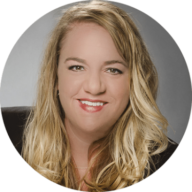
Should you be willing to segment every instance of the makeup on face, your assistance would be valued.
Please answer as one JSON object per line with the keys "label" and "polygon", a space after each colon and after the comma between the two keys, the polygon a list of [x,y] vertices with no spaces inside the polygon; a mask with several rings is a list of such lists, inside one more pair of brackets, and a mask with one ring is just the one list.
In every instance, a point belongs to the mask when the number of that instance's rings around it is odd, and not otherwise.
{"label": "makeup on face", "polygon": [[128,104],[129,98],[129,81],[128,68],[126,64],[119,54],[109,33],[102,27],[93,23],[79,23],[74,25],[71,31],[66,35],[65,42],[62,47],[60,53],[58,69],[58,87],[61,104],[65,112],[65,121],[68,121],[67,125],[69,125],[74,128],[86,132],[105,132],[113,126],[125,109]]}
{"label": "makeup on face", "polygon": [[82,109],[89,113],[99,112],[101,110],[106,106],[108,102],[100,100],[93,100],[86,98],[83,98],[79,99],[79,104]]}

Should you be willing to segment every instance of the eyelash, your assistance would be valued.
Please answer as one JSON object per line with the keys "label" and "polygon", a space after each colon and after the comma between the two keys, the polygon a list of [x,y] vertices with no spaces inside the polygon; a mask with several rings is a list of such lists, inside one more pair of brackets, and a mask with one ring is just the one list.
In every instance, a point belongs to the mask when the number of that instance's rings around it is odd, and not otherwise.
{"label": "eyelash", "polygon": [[[124,73],[118,69],[114,68],[109,68],[106,70],[112,69],[118,72],[119,73],[112,73],[115,75]],[[72,70],[73,68],[74,67],[84,67],[79,65],[78,65],[74,65],[70,67],[67,69],[74,71]],[[80,69],[80,71],[81,71],[81,70]]]}

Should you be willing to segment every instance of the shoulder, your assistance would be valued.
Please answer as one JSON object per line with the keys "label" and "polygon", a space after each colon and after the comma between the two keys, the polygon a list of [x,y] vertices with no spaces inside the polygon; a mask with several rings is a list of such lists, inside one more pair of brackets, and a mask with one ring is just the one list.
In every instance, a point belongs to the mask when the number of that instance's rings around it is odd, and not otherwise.
{"label": "shoulder", "polygon": [[168,146],[167,146],[166,150],[159,154],[154,156],[155,157],[152,157],[154,165],[155,165],[155,169],[154,171],[152,167],[152,172],[153,172],[160,168],[172,155],[178,146],[178,144],[169,138]]}

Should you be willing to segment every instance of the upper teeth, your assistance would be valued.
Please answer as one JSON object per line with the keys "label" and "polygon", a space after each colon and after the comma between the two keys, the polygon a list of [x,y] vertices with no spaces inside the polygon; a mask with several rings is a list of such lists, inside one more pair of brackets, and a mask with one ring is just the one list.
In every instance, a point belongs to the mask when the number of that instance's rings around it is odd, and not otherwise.
{"label": "upper teeth", "polygon": [[85,101],[81,101],[82,104],[85,104],[91,106],[101,106],[105,103],[99,102],[95,102]]}

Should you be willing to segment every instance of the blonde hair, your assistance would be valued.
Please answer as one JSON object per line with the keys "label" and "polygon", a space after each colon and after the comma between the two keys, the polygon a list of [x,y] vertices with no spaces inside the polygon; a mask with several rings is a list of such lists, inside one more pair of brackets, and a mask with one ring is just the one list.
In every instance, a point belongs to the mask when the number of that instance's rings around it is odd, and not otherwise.
{"label": "blonde hair", "polygon": [[[166,136],[167,120],[163,117],[158,108],[155,101],[157,93],[158,79],[156,70],[150,58],[149,54],[135,25],[128,15],[121,9],[109,3],[102,1],[90,1],[92,2],[78,4],[68,9],[64,14],[55,28],[53,32],[45,52],[38,84],[38,91],[36,104],[31,113],[27,122],[23,138],[23,148],[22,153],[23,157],[34,169],[47,178],[54,182],[73,189],[81,189],[81,183],[78,183],[78,179],[72,159],[69,142],[64,125],[64,113],[57,95],[57,73],[58,61],[60,49],[65,40],[67,34],[73,27],[72,23],[85,22],[93,22],[105,28],[110,34],[119,53],[129,67],[130,77],[130,100],[127,108],[115,124],[109,135],[95,142],[90,146],[89,153],[89,157],[96,151],[96,156],[94,159],[94,166],[90,165],[89,169],[91,176],[90,180],[83,179],[90,191],[108,191],[123,188],[139,182],[150,174],[150,169],[153,165],[152,156],[160,153],[165,150],[168,144],[168,140]],[[95,151],[95,146],[99,146]]]}

